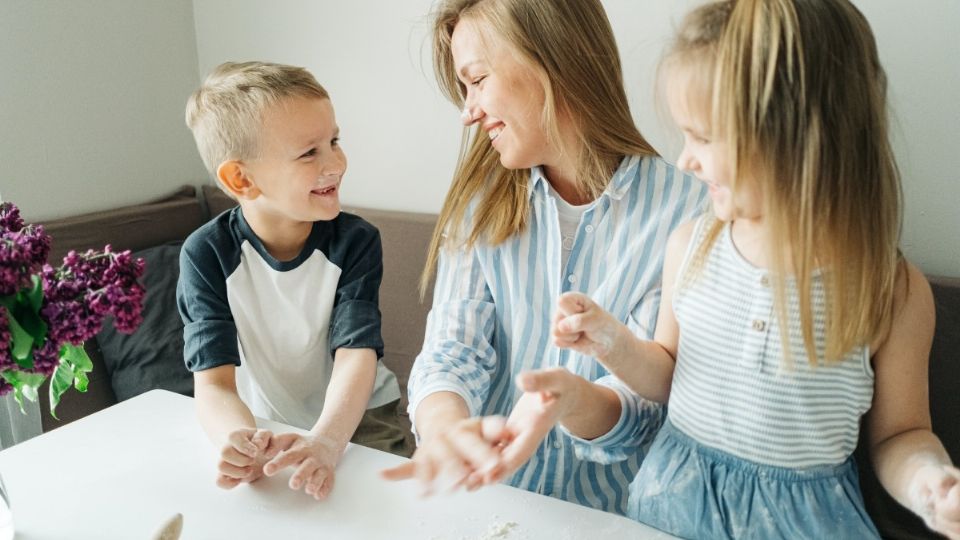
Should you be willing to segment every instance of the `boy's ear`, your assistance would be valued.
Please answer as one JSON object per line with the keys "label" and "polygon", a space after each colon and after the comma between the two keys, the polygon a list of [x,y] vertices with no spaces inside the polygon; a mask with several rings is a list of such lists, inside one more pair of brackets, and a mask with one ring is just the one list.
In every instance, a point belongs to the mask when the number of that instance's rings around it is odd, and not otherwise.
{"label": "boy's ear", "polygon": [[242,163],[236,160],[229,160],[220,164],[217,170],[217,179],[224,188],[238,199],[244,199],[251,200],[256,198],[260,193],[259,189],[247,176]]}

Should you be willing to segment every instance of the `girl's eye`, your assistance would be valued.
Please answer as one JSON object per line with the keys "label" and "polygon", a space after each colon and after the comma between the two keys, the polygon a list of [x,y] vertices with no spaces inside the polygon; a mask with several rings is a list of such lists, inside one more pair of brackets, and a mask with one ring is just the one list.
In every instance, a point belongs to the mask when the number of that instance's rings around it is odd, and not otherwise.
{"label": "girl's eye", "polygon": [[478,86],[484,79],[485,81],[486,76],[484,75],[472,80],[470,84],[473,86]]}
{"label": "girl's eye", "polygon": [[300,156],[300,158],[306,158],[315,156],[317,152],[316,148],[312,148]]}

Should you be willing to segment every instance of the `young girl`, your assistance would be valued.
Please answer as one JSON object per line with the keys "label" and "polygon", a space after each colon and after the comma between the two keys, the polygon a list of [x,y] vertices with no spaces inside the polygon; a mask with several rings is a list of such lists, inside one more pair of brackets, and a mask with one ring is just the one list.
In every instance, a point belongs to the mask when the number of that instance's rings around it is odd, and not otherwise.
{"label": "young girl", "polygon": [[[665,258],[663,296],[653,341],[641,341],[584,294],[563,295],[554,324],[555,343],[593,356],[645,399],[669,402],[667,419],[631,487],[627,515],[679,536],[701,538],[878,538],[878,534],[864,508],[852,455],[864,414],[877,474],[888,491],[938,531],[960,539],[960,475],[929,426],[927,363],[934,325],[933,298],[924,276],[897,251],[901,205],[898,173],[887,136],[885,79],[870,29],[862,14],[847,0],[742,0],[711,3],[689,14],[663,67],[671,113],[686,138],[678,165],[696,174],[709,188],[714,213],[680,228],[670,237]],[[524,390],[546,396],[548,417],[557,418],[575,436],[591,438],[600,425],[602,437],[578,445],[596,459],[612,461],[631,443],[631,429],[608,410],[589,406],[596,398],[561,370],[529,373],[519,381]],[[639,398],[621,407],[643,406]]]}

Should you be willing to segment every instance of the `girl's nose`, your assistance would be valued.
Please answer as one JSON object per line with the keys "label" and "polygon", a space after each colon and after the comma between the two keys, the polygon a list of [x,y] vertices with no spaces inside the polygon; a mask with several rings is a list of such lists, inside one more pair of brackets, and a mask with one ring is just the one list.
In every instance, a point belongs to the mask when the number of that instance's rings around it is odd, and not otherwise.
{"label": "girl's nose", "polygon": [[677,159],[677,166],[682,170],[688,172],[695,172],[698,164],[696,160],[692,154],[685,147],[681,152]]}

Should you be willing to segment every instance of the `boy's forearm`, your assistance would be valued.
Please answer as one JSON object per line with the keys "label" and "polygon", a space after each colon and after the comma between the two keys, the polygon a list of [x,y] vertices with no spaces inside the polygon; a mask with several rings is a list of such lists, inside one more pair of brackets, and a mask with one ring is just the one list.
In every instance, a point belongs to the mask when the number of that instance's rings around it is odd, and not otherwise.
{"label": "boy's forearm", "polygon": [[665,403],[669,397],[675,365],[675,360],[665,348],[654,340],[642,340],[633,335],[625,325],[618,327],[618,333],[615,346],[606,357],[599,359],[602,364],[635,392],[646,399],[660,403]]}
{"label": "boy's forearm", "polygon": [[246,427],[255,428],[256,424],[253,415],[239,397],[236,392],[216,385],[208,384],[197,384],[195,391],[195,400],[200,423],[208,437],[215,445],[220,446],[226,444],[230,433],[238,429]]}
{"label": "boy's forearm", "polygon": [[366,410],[372,393],[378,367],[376,353],[371,349],[337,349],[332,374],[327,388],[323,411],[311,431],[331,439],[341,447],[345,447],[352,437]]}

